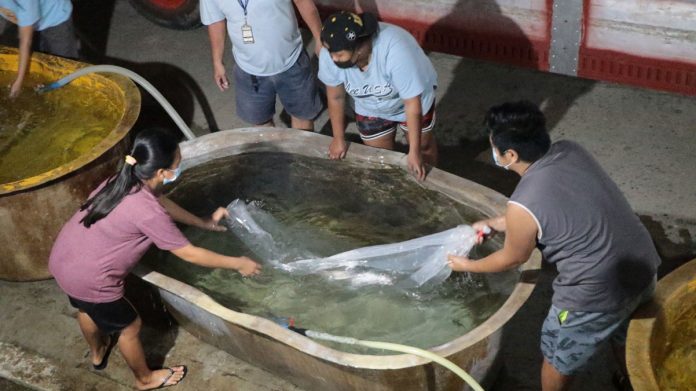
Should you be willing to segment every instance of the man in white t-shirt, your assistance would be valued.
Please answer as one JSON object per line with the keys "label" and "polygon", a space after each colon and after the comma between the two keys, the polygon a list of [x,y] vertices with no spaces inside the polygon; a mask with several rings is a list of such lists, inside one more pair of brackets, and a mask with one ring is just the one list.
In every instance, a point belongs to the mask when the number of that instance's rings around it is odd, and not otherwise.
{"label": "man in white t-shirt", "polygon": [[237,115],[250,124],[257,126],[272,126],[277,95],[285,109],[291,115],[293,128],[313,130],[313,121],[322,109],[316,78],[308,56],[303,47],[302,40],[295,15],[294,4],[315,38],[317,53],[321,46],[320,41],[321,20],[313,0],[200,0],[201,20],[208,28],[214,72],[214,79],[221,91],[227,90],[229,85],[223,60],[226,32],[232,43],[232,51],[235,62],[234,73]]}
{"label": "man in white t-shirt", "polygon": [[346,93],[354,99],[357,125],[361,138],[366,145],[393,150],[397,127],[408,133],[408,168],[417,179],[424,180],[426,173],[425,162],[435,166],[437,159],[437,145],[432,131],[435,121],[435,89],[437,85],[437,75],[432,64],[416,41],[408,32],[397,26],[378,22],[372,14],[366,13],[359,16],[349,12],[339,12],[327,17],[322,28],[321,37],[324,48],[320,53],[319,78],[327,87],[328,108],[334,137],[329,150],[329,156],[333,159],[342,159],[348,150],[344,138],[345,126],[344,111]]}

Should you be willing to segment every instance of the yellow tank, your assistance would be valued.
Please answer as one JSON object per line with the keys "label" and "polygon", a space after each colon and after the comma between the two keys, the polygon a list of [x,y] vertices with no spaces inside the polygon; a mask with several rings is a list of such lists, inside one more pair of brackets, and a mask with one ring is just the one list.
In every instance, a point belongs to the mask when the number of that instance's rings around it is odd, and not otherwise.
{"label": "yellow tank", "polygon": [[20,96],[13,100],[8,98],[9,90],[6,86],[15,79],[19,53],[15,48],[0,46],[0,247],[6,252],[0,260],[0,279],[22,281],[50,278],[47,268],[48,256],[54,240],[61,227],[77,209],[96,185],[114,171],[115,167],[125,154],[129,139],[127,135],[138,116],[140,108],[140,93],[134,83],[121,76],[93,74],[79,78],[68,85],[52,92],[39,95],[32,90],[38,84],[49,83],[88,65],[83,63],[33,52],[29,75]]}
{"label": "yellow tank", "polygon": [[683,390],[696,390],[696,258],[683,265],[660,280],[657,285],[654,301],[640,308],[633,317],[629,327],[626,356],[631,384],[636,391]]}

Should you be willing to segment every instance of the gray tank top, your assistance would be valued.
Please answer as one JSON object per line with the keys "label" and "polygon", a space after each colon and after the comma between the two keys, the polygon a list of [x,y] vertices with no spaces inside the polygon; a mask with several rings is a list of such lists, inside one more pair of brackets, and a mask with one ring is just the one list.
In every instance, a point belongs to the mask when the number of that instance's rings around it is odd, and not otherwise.
{"label": "gray tank top", "polygon": [[560,141],[553,144],[547,154],[532,164],[524,174],[510,199],[510,203],[517,204],[531,213],[537,222],[539,230],[537,244],[546,261],[556,265],[559,273],[553,283],[554,291],[552,301],[555,306],[565,310],[599,312],[609,312],[617,310],[647,287],[655,276],[660,259],[650,236],[630,206],[618,187],[588,152],[575,142]]}

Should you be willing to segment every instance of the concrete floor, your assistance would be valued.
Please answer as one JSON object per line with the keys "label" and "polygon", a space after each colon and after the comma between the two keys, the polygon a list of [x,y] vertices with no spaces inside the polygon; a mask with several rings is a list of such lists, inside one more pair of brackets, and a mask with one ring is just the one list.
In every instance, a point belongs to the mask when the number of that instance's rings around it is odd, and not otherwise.
{"label": "concrete floor", "polygon": [[[696,255],[696,165],[693,152],[696,145],[696,98],[555,75],[432,53],[431,58],[439,74],[437,136],[441,146],[441,168],[478,182],[509,196],[518,178],[491,166],[487,141],[479,136],[484,111],[493,104],[524,98],[543,105],[553,139],[574,139],[589,149],[618,184],[651,233],[663,259],[661,275]],[[245,126],[235,115],[234,91],[219,92],[212,79],[206,30],[174,31],[157,27],[140,16],[126,1],[99,1],[77,0],[75,18],[91,61],[123,65],[143,75],[164,93],[197,134]],[[0,282],[0,376],[29,384],[34,388],[56,390],[127,390],[133,379],[116,351],[107,370],[97,373],[89,367],[84,343],[74,320],[75,314],[53,281],[26,283]],[[171,322],[165,313],[145,309],[160,315],[147,317],[144,338],[151,365],[186,363],[192,371],[180,390],[296,390],[295,386],[201,342]],[[550,301],[552,270],[546,270],[532,297],[504,329],[502,358],[504,367],[493,390],[539,390],[539,372],[538,331]],[[574,390],[612,390],[610,377],[615,365],[609,355],[603,354],[575,386]],[[170,123],[151,98],[144,96],[139,126]],[[326,111],[316,121],[317,132],[330,133]],[[16,387],[2,379],[0,389]],[[3,36],[4,43],[12,38],[11,31]],[[277,116],[276,123],[282,127],[283,119]],[[228,71],[233,62],[228,55]],[[144,297],[143,305],[152,306]]]}

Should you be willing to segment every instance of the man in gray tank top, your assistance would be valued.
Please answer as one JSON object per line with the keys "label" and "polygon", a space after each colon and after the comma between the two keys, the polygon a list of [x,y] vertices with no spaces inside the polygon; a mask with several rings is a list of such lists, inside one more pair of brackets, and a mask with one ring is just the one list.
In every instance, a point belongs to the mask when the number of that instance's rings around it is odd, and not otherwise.
{"label": "man in gray tank top", "polygon": [[660,259],[648,233],[617,186],[585,149],[572,141],[559,141],[551,145],[543,114],[530,102],[515,102],[493,107],[487,113],[485,122],[488,129],[495,163],[520,175],[521,179],[509,201],[506,214],[475,223],[473,228],[482,230],[486,227],[506,233],[504,248],[482,259],[473,261],[465,257],[450,256],[448,261],[452,270],[480,273],[497,272],[514,268],[527,261],[535,247],[539,248],[546,262],[555,264],[559,273],[553,283],[552,306],[542,328],[541,349],[545,358],[542,368],[542,390],[566,390],[576,373],[582,370],[603,343],[612,341],[619,360],[624,364],[625,335],[630,317],[635,308],[651,296]]}

